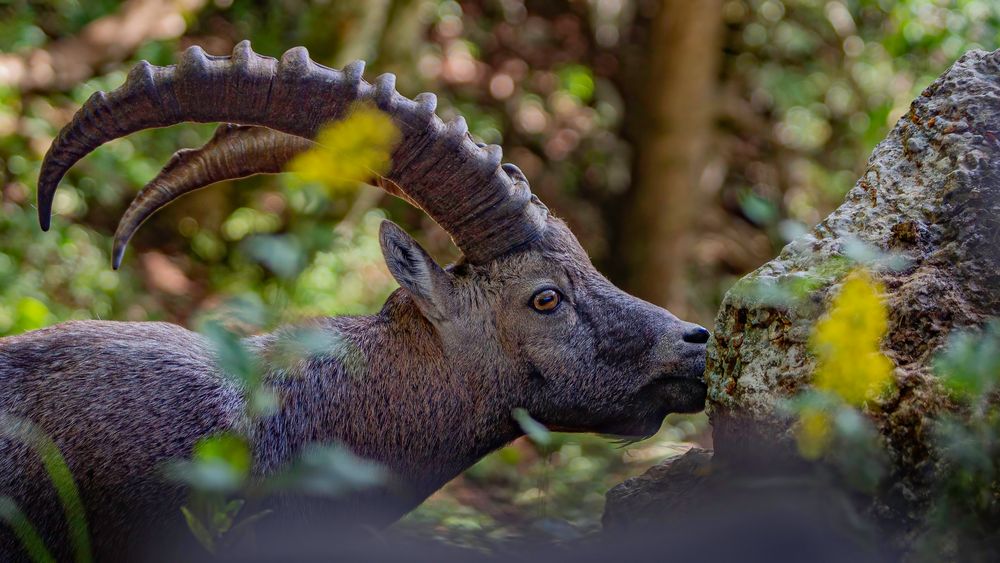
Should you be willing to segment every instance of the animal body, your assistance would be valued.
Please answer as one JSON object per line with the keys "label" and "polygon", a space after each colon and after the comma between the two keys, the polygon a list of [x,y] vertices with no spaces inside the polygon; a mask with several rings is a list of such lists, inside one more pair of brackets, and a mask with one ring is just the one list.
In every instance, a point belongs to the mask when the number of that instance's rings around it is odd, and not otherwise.
{"label": "animal body", "polygon": [[[518,168],[500,162],[500,149],[473,143],[461,119],[445,125],[434,113],[434,96],[424,93],[412,101],[396,93],[391,74],[365,83],[359,62],[339,71],[313,63],[301,47],[287,52],[280,60],[259,56],[244,41],[227,57],[210,57],[198,48],[189,49],[176,66],[159,68],[141,62],[117,91],[94,94],[58,136],[45,158],[39,181],[39,219],[47,230],[53,193],[67,169],[100,144],[141,129],[189,121],[226,123],[203,149],[180,152],[135,199],[116,232],[114,259],[117,268],[129,237],[149,214],[184,193],[221,180],[280,170],[293,155],[307,149],[321,124],[344,117],[356,101],[370,102],[391,117],[401,134],[389,171],[374,182],[422,209],[447,230],[464,255],[456,264],[442,269],[408,234],[390,222],[383,223],[379,237],[387,267],[400,285],[377,315],[316,319],[243,341],[264,369],[279,401],[276,413],[248,419],[241,389],[220,371],[213,346],[200,335],[171,324],[84,321],[68,323],[0,340],[0,411],[31,422],[52,439],[64,455],[81,492],[98,560],[127,559],[150,529],[179,523],[185,489],[162,478],[163,463],[189,457],[197,439],[227,430],[249,437],[255,476],[274,474],[311,443],[339,443],[389,469],[395,477],[389,508],[371,517],[379,525],[399,517],[470,465],[523,433],[510,413],[520,407],[551,429],[638,437],[654,434],[667,414],[703,408],[706,330],[623,292],[598,273],[570,230],[536,198]],[[0,495],[11,496],[59,557],[68,557],[66,524],[55,493],[36,454],[21,441],[0,437]],[[305,327],[345,344],[279,361],[281,342]],[[0,539],[6,558],[21,559],[17,540],[8,530]]]}

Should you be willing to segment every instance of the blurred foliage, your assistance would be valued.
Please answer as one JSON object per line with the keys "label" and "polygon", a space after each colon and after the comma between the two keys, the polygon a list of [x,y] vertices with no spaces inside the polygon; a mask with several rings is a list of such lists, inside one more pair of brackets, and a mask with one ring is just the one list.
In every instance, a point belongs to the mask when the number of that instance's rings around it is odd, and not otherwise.
{"label": "blurred foliage", "polygon": [[31,560],[37,563],[54,563],[55,559],[45,545],[34,526],[10,497],[4,496],[0,498],[0,519],[13,530],[15,535],[21,543]]}
{"label": "blurred foliage", "polygon": [[358,183],[386,173],[391,163],[390,155],[400,137],[400,133],[389,116],[373,107],[360,106],[350,110],[348,117],[325,126],[316,137],[316,147],[297,156],[288,164],[288,170],[302,180],[325,184],[332,190],[356,187]]}
{"label": "blurred foliage", "polygon": [[523,546],[535,543],[568,542],[599,530],[606,491],[626,478],[640,473],[665,458],[682,454],[694,443],[704,443],[708,420],[702,415],[670,415],[659,435],[638,444],[617,443],[605,437],[576,434],[550,433],[538,442],[539,432],[533,432],[535,440],[521,439],[482,460],[453,481],[394,526],[395,533],[418,537],[436,537],[449,543],[491,551],[502,551],[514,545]]}
{"label": "blurred foliage", "polygon": [[[245,535],[253,533],[253,524],[271,514],[271,510],[258,507],[270,496],[283,493],[294,493],[315,497],[335,498],[344,494],[384,484],[389,474],[379,465],[357,457],[346,448],[336,444],[310,444],[287,466],[263,478],[251,475],[253,460],[249,436],[230,432],[203,437],[195,444],[191,459],[173,462],[165,468],[167,478],[188,485],[189,499],[181,510],[190,531],[207,552],[214,554],[241,541]],[[224,319],[235,321],[237,326],[262,322],[268,314],[257,303],[237,300],[228,304],[223,315],[203,321],[201,331],[214,346],[220,368],[245,393],[245,418],[249,421],[273,415],[278,404],[270,383],[264,379],[257,357],[244,344],[237,333],[224,325]],[[317,348],[327,352],[339,344],[328,342],[329,337],[300,331],[289,331],[275,348],[286,351],[285,356],[300,359]]]}
{"label": "blurred foliage", "polygon": [[[67,534],[73,549],[73,560],[77,563],[88,563],[92,560],[90,536],[85,510],[74,479],[64,457],[53,440],[29,420],[2,413],[0,417],[0,437],[12,442],[26,445],[34,455],[38,457],[56,492],[67,523]],[[10,497],[2,496],[0,500],[0,518],[13,529],[29,556],[36,562],[55,561],[32,524]]]}
{"label": "blurred foliage", "polygon": [[[934,419],[932,444],[937,458],[930,509],[922,519],[921,532],[910,554],[917,560],[995,561],[1000,555],[1000,397],[1000,321],[994,320],[979,331],[956,332],[934,361],[935,373],[956,407]],[[799,417],[798,438],[800,452],[806,459],[825,459],[837,477],[857,491],[876,495],[889,477],[887,446],[871,418],[892,385],[892,362],[878,350],[886,328],[887,312],[880,296],[883,290],[860,269],[847,277],[824,318],[815,325],[812,340],[817,366],[812,387],[791,401],[788,406]]]}
{"label": "blurred foliage", "polygon": [[512,415],[514,419],[531,442],[540,448],[545,448],[552,443],[551,433],[544,425],[533,419],[525,409],[521,408],[517,408],[513,410]]}
{"label": "blurred foliage", "polygon": [[925,540],[924,550],[928,560],[943,550],[965,561],[995,561],[1000,559],[1000,399],[1000,320],[995,320],[980,332],[965,332],[953,336],[947,349],[939,357],[935,367],[937,373],[959,407],[959,412],[941,417],[935,429],[935,441],[944,465],[931,515],[932,533]]}
{"label": "blurred foliage", "polygon": [[770,257],[786,241],[781,228],[785,219],[808,225],[816,224],[834,208],[862,174],[871,150],[906,111],[914,98],[957,58],[970,49],[996,49],[1000,44],[1000,3],[988,0],[726,0],[722,16],[727,27],[726,48],[718,97],[720,125],[704,186],[715,198],[701,219],[697,247],[692,253],[692,279],[702,280],[692,298],[709,316],[716,310],[722,293],[738,278]]}
{"label": "blurred foliage", "polygon": [[[377,223],[387,216],[405,225],[443,263],[457,256],[446,235],[418,211],[367,188],[329,190],[322,182],[271,176],[224,183],[186,197],[150,220],[138,234],[120,272],[110,270],[110,236],[129,198],[179,149],[199,145],[210,137],[213,126],[190,124],[137,134],[102,147],[72,169],[57,192],[52,232],[40,232],[32,203],[41,157],[58,130],[92,92],[116,88],[137,59],[170,65],[180,50],[194,43],[223,55],[239,40],[251,38],[257,51],[274,57],[293,45],[306,45],[317,62],[338,67],[359,56],[369,61],[369,73],[396,72],[399,90],[411,96],[424,88],[440,95],[442,117],[464,114],[473,136],[504,145],[506,157],[531,177],[533,190],[570,224],[601,269],[622,280],[619,233],[629,218],[620,213],[632,182],[635,130],[644,122],[633,101],[643,87],[643,47],[657,3],[653,0],[448,0],[304,1],[216,0],[186,18],[186,31],[178,40],[150,40],[122,64],[95,69],[95,77],[67,91],[23,93],[0,85],[0,335],[14,334],[70,319],[167,320],[189,324],[194,318],[220,346],[232,346],[239,336],[305,316],[372,313],[395,287],[379,256]],[[924,86],[969,48],[996,49],[1000,40],[1000,3],[984,0],[726,0],[719,18],[725,29],[723,64],[715,99],[691,101],[717,105],[718,120],[702,187],[708,201],[697,222],[689,269],[691,309],[702,323],[710,321],[725,288],[769,257],[800,224],[813,225],[837,204],[863,170],[869,153]],[[595,529],[606,488],[693,441],[707,446],[704,415],[672,419],[655,439],[623,449],[600,438],[554,434],[543,448],[521,440],[482,461],[411,515],[400,528],[477,545],[511,536],[567,537]],[[42,47],[119,8],[111,0],[20,0],[0,3],[0,52],[11,53]],[[974,494],[997,468],[979,459],[968,472],[956,451],[951,504],[943,503],[942,518],[997,508]],[[870,442],[863,417],[855,407],[840,405],[821,423],[835,430],[831,447],[869,461],[866,449],[838,448],[837,435]],[[196,516],[212,542],[236,526],[245,509],[227,500]],[[986,407],[952,440],[996,450],[996,411]],[[972,410],[988,393],[979,372],[960,369],[952,367],[957,401]],[[237,347],[232,348],[233,373],[255,390],[256,373]],[[213,464],[222,442],[205,446],[193,463]],[[838,262],[815,276],[839,277],[848,267]],[[270,399],[259,389],[251,403],[266,413]],[[795,289],[799,297],[815,286],[808,278]],[[969,341],[958,348],[985,362]],[[337,457],[336,452],[320,452],[313,459]]]}

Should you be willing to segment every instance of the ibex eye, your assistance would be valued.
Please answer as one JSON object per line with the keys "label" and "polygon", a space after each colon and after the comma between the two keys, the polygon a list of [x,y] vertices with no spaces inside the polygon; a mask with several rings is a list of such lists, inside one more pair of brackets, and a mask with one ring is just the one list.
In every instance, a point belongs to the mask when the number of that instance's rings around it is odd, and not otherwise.
{"label": "ibex eye", "polygon": [[561,294],[557,291],[552,289],[543,289],[535,294],[532,298],[531,303],[532,308],[541,313],[551,313],[555,311],[561,302],[562,298]]}

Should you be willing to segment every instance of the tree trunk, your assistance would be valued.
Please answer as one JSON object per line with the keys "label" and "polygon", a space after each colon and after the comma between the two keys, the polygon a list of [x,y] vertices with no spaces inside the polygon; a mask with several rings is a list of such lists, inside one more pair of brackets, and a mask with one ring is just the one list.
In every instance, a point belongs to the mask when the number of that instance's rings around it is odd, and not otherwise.
{"label": "tree trunk", "polygon": [[652,22],[647,55],[639,74],[643,80],[639,94],[641,118],[632,120],[636,145],[635,181],[628,224],[623,225],[628,276],[627,285],[631,292],[654,303],[666,306],[682,317],[687,308],[683,291],[684,265],[690,240],[690,226],[699,209],[698,185],[714,120],[713,96],[721,52],[721,0],[663,0]]}

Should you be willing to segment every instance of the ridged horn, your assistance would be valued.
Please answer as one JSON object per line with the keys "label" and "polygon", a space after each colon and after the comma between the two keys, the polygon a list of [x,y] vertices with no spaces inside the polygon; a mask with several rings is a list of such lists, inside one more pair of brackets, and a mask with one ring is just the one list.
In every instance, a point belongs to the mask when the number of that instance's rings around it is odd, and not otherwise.
{"label": "ridged horn", "polygon": [[221,124],[211,139],[199,149],[184,149],[175,153],[159,174],[138,193],[120,219],[115,235],[112,257],[113,268],[118,269],[129,241],[141,225],[154,213],[182,195],[221,181],[265,173],[281,173],[292,158],[314,146],[313,141],[264,127]]}
{"label": "ridged horn", "polygon": [[[242,178],[258,174],[271,174],[285,171],[288,163],[296,156],[315,146],[313,141],[264,127],[223,124],[216,131],[213,138],[199,149],[184,149],[177,151],[156,177],[144,186],[133,200],[121,219],[116,230],[112,257],[114,270],[119,268],[128,243],[139,228],[149,217],[182,195],[223,181]],[[417,207],[416,203],[394,183],[380,176],[367,179],[371,183]],[[510,175],[512,164],[504,164]]]}
{"label": "ridged horn", "polygon": [[382,75],[373,85],[362,79],[363,62],[352,63],[340,71],[314,63],[301,46],[290,50],[279,60],[255,54],[246,40],[235,47],[231,57],[208,56],[198,46],[188,49],[175,66],[157,67],[143,61],[131,70],[124,85],[109,93],[95,92],[56,138],[45,157],[39,177],[38,198],[40,224],[48,230],[52,201],[58,182],[75,162],[102,144],[143,129],[167,126],[186,121],[230,123],[261,126],[306,139],[312,139],[323,124],[345,117],[355,102],[370,102],[390,116],[402,134],[384,179],[396,186],[446,230],[470,262],[484,262],[538,239],[545,227],[547,210],[532,194],[523,176],[513,177],[501,163],[502,154],[499,146],[476,146],[461,117],[445,125],[435,113],[436,97],[424,93],[411,100],[395,92],[393,75]]}

